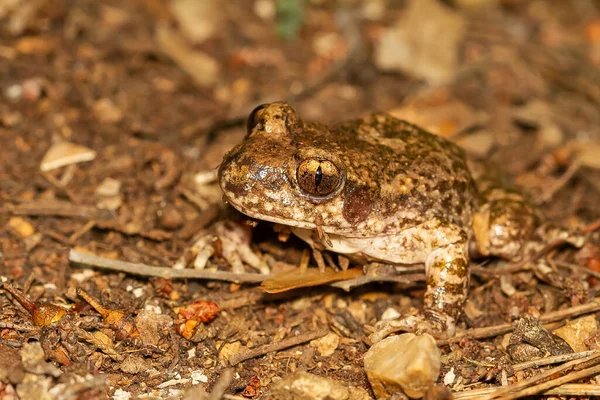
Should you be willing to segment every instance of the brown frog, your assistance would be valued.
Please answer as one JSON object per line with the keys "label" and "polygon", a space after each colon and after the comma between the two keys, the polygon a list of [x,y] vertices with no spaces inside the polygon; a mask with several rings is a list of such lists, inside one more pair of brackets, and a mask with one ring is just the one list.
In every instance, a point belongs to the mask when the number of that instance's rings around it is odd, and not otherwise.
{"label": "brown frog", "polygon": [[[219,170],[219,180],[226,200],[239,211],[253,218],[290,226],[293,232],[316,249],[351,255],[363,260],[395,265],[424,263],[426,268],[426,289],[423,312],[404,316],[391,328],[381,327],[383,334],[396,329],[427,331],[439,337],[454,335],[456,321],[462,310],[469,285],[469,247],[477,247],[480,254],[514,258],[521,248],[520,242],[532,233],[536,218],[532,209],[518,195],[502,196],[490,188],[492,202],[484,205],[462,151],[458,146],[405,121],[380,113],[330,126],[301,120],[291,106],[283,101],[259,106],[249,115],[246,138],[225,156]],[[474,218],[483,229],[473,230]]]}

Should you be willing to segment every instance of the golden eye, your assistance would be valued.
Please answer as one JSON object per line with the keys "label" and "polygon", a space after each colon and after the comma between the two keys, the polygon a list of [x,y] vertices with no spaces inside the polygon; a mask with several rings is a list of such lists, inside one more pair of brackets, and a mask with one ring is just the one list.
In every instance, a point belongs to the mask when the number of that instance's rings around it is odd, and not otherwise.
{"label": "golden eye", "polygon": [[256,126],[260,121],[261,111],[269,105],[267,102],[266,104],[262,104],[256,107],[250,114],[247,120],[246,126],[247,130],[247,133],[250,133]]}
{"label": "golden eye", "polygon": [[331,161],[317,158],[310,158],[301,162],[296,171],[297,177],[297,181],[301,189],[307,194],[315,196],[325,196],[335,191],[341,182],[342,176],[340,169]]}

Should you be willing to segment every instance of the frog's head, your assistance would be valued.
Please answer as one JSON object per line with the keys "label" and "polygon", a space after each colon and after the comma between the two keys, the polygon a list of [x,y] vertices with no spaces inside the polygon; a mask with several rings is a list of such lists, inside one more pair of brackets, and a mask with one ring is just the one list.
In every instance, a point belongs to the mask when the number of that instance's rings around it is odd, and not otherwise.
{"label": "frog's head", "polygon": [[219,181],[227,201],[241,212],[254,218],[302,228],[313,229],[319,226],[327,232],[339,232],[350,231],[358,224],[366,220],[371,210],[374,189],[354,184],[354,180],[348,177],[342,148],[328,127],[313,123],[304,123],[287,103],[278,102],[259,106],[253,110],[248,119],[246,136],[243,142],[226,154],[219,170]]}

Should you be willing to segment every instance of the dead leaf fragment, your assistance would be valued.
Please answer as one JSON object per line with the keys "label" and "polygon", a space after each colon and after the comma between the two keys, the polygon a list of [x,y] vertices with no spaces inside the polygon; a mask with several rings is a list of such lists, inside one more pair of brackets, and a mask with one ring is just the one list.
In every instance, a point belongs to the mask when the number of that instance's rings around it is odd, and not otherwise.
{"label": "dead leaf fragment", "polygon": [[141,372],[148,371],[152,366],[151,360],[148,360],[141,356],[136,354],[129,354],[121,364],[119,368],[122,371],[129,374],[136,374]]}
{"label": "dead leaf fragment", "polygon": [[186,43],[184,39],[175,31],[166,24],[158,24],[155,35],[156,41],[160,49],[167,55],[185,71],[189,74],[200,87],[208,87],[212,86],[217,82],[220,66],[217,61],[206,53],[195,49]]}
{"label": "dead leaf fragment", "polygon": [[596,169],[600,169],[600,141],[592,141],[581,145],[579,154],[577,156],[578,161],[584,166]]}
{"label": "dead leaf fragment", "polygon": [[304,287],[318,286],[344,280],[353,279],[363,275],[362,269],[354,268],[338,272],[328,268],[322,272],[315,268],[310,268],[301,273],[298,269],[292,269],[272,276],[262,282],[260,289],[268,293],[278,293],[297,288]]}
{"label": "dead leaf fragment", "polygon": [[458,47],[462,40],[465,30],[465,21],[461,15],[440,3],[434,0],[412,0],[405,14],[397,21],[396,25],[386,30],[380,38],[375,50],[375,63],[381,70],[399,70],[418,78],[425,79],[430,85],[439,85],[450,81],[455,76],[458,66]]}
{"label": "dead leaf fragment", "polygon": [[55,46],[55,41],[51,38],[35,36],[31,36],[22,38],[17,42],[16,47],[17,51],[23,54],[45,54],[49,53],[54,50]]}
{"label": "dead leaf fragment", "polygon": [[402,119],[419,126],[430,132],[446,138],[450,138],[473,127],[485,125],[489,120],[489,116],[485,111],[475,110],[464,103],[444,96],[437,97],[435,93],[430,96],[416,98],[407,103],[402,106],[389,111],[391,115],[397,118]]}
{"label": "dead leaf fragment", "polygon": [[65,141],[53,144],[45,155],[40,165],[40,170],[45,172],[65,166],[78,163],[94,160],[96,156],[96,152],[95,151],[84,146]]}
{"label": "dead leaf fragment", "polygon": [[198,300],[176,310],[179,318],[187,320],[194,320],[199,321],[205,323],[209,322],[215,319],[220,310],[219,306],[215,303],[211,301]]}
{"label": "dead leaf fragment", "polygon": [[182,31],[193,43],[200,43],[210,38],[217,30],[221,26],[222,20],[222,8],[219,0],[205,0],[201,1],[193,0],[176,0],[170,3],[170,9],[180,25]]}

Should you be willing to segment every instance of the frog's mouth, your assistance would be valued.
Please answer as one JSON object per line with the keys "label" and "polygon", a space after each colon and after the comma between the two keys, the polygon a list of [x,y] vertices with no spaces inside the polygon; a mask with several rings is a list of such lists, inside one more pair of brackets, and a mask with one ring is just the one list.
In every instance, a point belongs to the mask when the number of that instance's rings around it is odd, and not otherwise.
{"label": "frog's mouth", "polygon": [[[317,224],[305,221],[299,217],[295,219],[283,218],[257,211],[255,209],[243,205],[230,198],[225,194],[225,198],[229,204],[241,213],[251,218],[261,221],[265,221],[277,224],[305,229],[309,229],[313,230],[317,229]],[[322,229],[328,232],[327,226],[321,226]]]}

